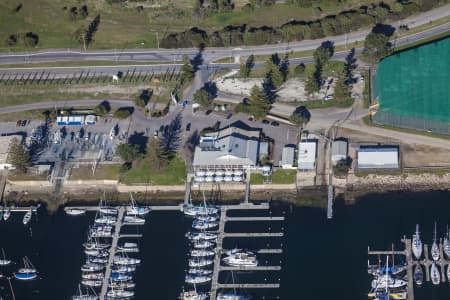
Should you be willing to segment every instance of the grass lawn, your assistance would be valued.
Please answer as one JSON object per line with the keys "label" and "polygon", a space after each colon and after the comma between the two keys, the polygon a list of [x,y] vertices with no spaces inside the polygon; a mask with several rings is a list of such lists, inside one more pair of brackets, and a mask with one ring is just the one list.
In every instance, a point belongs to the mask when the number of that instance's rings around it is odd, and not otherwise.
{"label": "grass lawn", "polygon": [[[267,177],[267,179],[272,180],[272,184],[290,184],[295,183],[297,171],[295,170],[276,170],[274,171],[273,171],[272,175]],[[263,175],[259,174],[251,174],[250,181],[251,184],[263,184],[264,178],[265,178]]]}
{"label": "grass lawn", "polygon": [[122,181],[127,184],[145,184],[147,183],[157,185],[180,185],[184,184],[186,177],[186,167],[184,161],[176,156],[165,168],[157,171],[152,169],[151,164],[148,160],[145,159],[141,161],[129,171],[122,175],[121,180]]}
{"label": "grass lawn", "polygon": [[53,108],[48,108],[50,109],[35,110],[31,110],[16,112],[4,114],[0,114],[0,122],[14,122],[20,119],[27,119],[40,120],[44,121],[45,117],[44,112],[49,110]]}
{"label": "grass lawn", "polygon": [[71,180],[118,180],[119,176],[120,165],[114,164],[104,164],[102,165],[98,165],[94,175],[92,175],[92,166],[81,166],[78,168],[71,168],[70,179]]}
{"label": "grass lawn", "polygon": [[8,175],[8,179],[12,180],[13,181],[43,181],[48,179],[48,175],[36,175],[26,174],[14,171],[13,171]]}
{"label": "grass lawn", "polygon": [[4,64],[0,65],[0,71],[4,68],[31,68],[54,67],[68,67],[87,66],[91,67],[100,66],[119,66],[126,65],[124,66],[143,65],[155,65],[164,64],[183,63],[179,61],[148,62],[142,61],[122,61],[100,60],[86,60],[84,61],[72,61],[50,62],[35,62],[20,64]]}

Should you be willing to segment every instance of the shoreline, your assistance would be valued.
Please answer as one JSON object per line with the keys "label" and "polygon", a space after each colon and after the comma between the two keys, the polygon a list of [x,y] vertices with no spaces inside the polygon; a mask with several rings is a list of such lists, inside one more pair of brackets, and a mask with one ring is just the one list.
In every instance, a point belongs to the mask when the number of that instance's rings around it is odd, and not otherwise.
{"label": "shoreline", "polygon": [[[22,204],[43,203],[50,212],[56,211],[62,206],[79,204],[96,205],[104,195],[108,202],[114,204],[129,202],[129,193],[133,192],[134,197],[136,201],[153,205],[170,205],[182,203],[185,195],[185,186],[161,186],[123,185],[116,182],[112,184],[100,184],[97,180],[94,185],[85,180],[76,184],[65,185],[59,193],[55,193],[53,186],[44,181],[16,182],[9,180],[5,190],[4,200],[8,203]],[[345,205],[352,205],[358,202],[359,198],[369,194],[379,194],[402,191],[407,192],[423,192],[445,190],[450,190],[450,174],[440,175],[425,173],[404,175],[392,174],[366,174],[360,177],[350,173],[345,179],[339,178],[334,179],[335,202],[341,202]],[[283,202],[298,206],[326,209],[327,203],[327,191],[326,186],[316,186],[298,187],[294,184],[270,185],[251,185],[250,201],[254,202],[267,201]],[[198,186],[192,186],[192,197],[195,202],[202,202],[203,192],[211,199],[221,198],[220,203],[235,203],[244,201],[245,185],[237,184],[235,185],[223,185],[218,189],[212,185]]]}

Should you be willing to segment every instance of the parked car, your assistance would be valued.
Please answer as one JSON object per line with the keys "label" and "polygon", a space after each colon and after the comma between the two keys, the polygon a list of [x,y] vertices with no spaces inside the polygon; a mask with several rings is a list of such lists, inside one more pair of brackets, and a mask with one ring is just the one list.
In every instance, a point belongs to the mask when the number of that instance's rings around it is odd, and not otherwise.
{"label": "parked car", "polygon": [[270,121],[266,120],[267,119],[263,119],[262,122],[264,124],[270,124]]}
{"label": "parked car", "polygon": [[154,137],[158,137],[158,130],[155,130],[154,133]]}
{"label": "parked car", "polygon": [[188,123],[186,126],[186,130],[187,132],[190,131],[191,127],[191,123]]}
{"label": "parked car", "polygon": [[280,124],[280,123],[276,121],[272,121],[271,124],[273,126],[279,126]]}
{"label": "parked car", "polygon": [[232,113],[229,113],[226,117],[226,119],[230,119],[232,117]]}
{"label": "parked car", "polygon": [[324,98],[325,101],[332,100],[333,99],[333,95],[326,95]]}
{"label": "parked car", "polygon": [[23,127],[27,125],[27,120],[22,120],[21,126]]}

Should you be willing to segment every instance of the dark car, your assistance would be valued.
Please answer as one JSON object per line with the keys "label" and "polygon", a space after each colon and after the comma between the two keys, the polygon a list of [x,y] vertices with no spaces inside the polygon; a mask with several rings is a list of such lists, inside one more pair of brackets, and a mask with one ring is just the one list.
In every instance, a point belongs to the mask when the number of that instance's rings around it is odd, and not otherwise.
{"label": "dark car", "polygon": [[279,126],[280,124],[280,123],[276,121],[272,121],[271,124],[273,126]]}
{"label": "dark car", "polygon": [[264,124],[270,124],[270,121],[266,120],[267,119],[263,119],[262,122]]}
{"label": "dark car", "polygon": [[207,115],[211,114],[212,110],[210,109],[206,111],[205,114],[206,115]]}
{"label": "dark car", "polygon": [[27,120],[22,120],[21,126],[26,126],[27,124]]}
{"label": "dark car", "polygon": [[229,113],[226,117],[226,119],[230,119],[232,117],[232,113]]}
{"label": "dark car", "polygon": [[191,123],[188,123],[186,126],[186,131],[190,131],[191,127]]}

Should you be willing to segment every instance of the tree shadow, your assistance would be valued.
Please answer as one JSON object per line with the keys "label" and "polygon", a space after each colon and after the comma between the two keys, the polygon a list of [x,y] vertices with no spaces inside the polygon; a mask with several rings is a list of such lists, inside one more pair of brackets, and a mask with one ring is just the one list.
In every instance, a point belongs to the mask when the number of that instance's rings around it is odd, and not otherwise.
{"label": "tree shadow", "polygon": [[218,97],[217,96],[218,89],[215,82],[209,81],[205,83],[203,88],[214,98]]}
{"label": "tree shadow", "polygon": [[173,156],[176,151],[180,145],[181,137],[180,137],[182,125],[182,116],[179,112],[172,121],[167,125],[162,133],[160,141],[162,146],[165,151],[169,156]]}
{"label": "tree shadow", "polygon": [[372,29],[372,33],[378,34],[382,34],[387,36],[390,37],[394,34],[395,30],[395,27],[392,26],[387,24],[376,24]]}
{"label": "tree shadow", "polygon": [[194,72],[198,71],[200,67],[203,63],[204,59],[203,58],[204,45],[201,45],[198,52],[190,61],[191,64],[194,71]]}
{"label": "tree shadow", "polygon": [[294,112],[296,114],[303,116],[307,121],[308,122],[310,121],[311,115],[310,111],[305,107],[307,106],[300,106],[296,108]]}
{"label": "tree shadow", "polygon": [[144,106],[145,106],[149,103],[151,98],[153,95],[153,90],[151,89],[145,89],[140,93],[139,97],[143,102]]}
{"label": "tree shadow", "polygon": [[322,42],[320,47],[322,47],[328,50],[330,54],[330,58],[331,57],[334,55],[334,42],[332,41],[325,41],[323,42]]}
{"label": "tree shadow", "polygon": [[278,53],[275,53],[271,55],[271,60],[273,63],[274,64],[277,66],[279,66],[279,65],[281,61],[280,57],[279,57]]}
{"label": "tree shadow", "polygon": [[273,82],[269,74],[266,74],[266,76],[262,84],[262,87],[265,94],[269,100],[270,103],[272,103],[275,101],[276,97],[276,92],[277,90],[273,83]]}
{"label": "tree shadow", "polygon": [[353,72],[357,67],[358,65],[356,64],[357,60],[356,56],[355,55],[355,50],[353,47],[348,54],[345,59],[346,64],[345,65],[345,72],[347,77],[346,80],[348,84],[351,84],[355,82],[355,80],[353,77]]}
{"label": "tree shadow", "polygon": [[106,112],[110,112],[111,110],[111,106],[109,102],[110,101],[104,100],[99,104],[99,106],[103,106],[105,108]]}
{"label": "tree shadow", "polygon": [[128,143],[134,146],[137,146],[139,153],[145,153],[146,148],[148,143],[149,138],[145,134],[144,132],[140,132],[134,131],[134,132],[130,137],[129,135]]}

